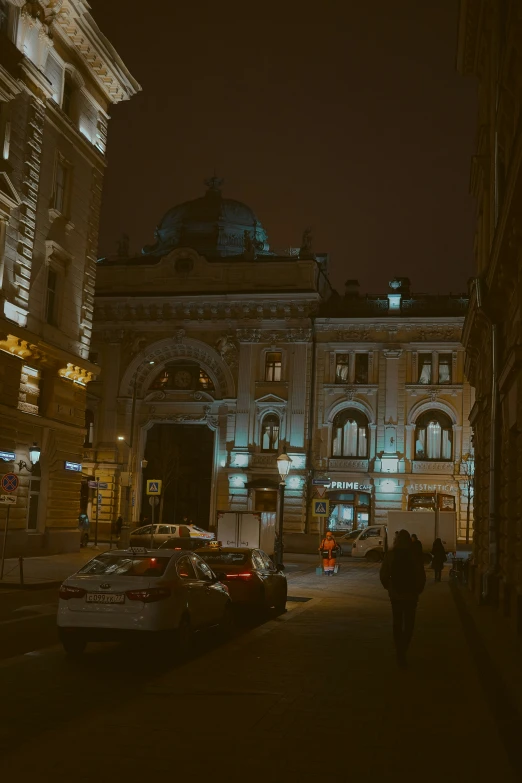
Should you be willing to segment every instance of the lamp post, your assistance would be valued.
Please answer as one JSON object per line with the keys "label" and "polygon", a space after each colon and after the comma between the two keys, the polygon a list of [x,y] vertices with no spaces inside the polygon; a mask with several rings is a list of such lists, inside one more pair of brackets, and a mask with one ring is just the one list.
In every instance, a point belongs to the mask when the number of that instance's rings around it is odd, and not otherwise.
{"label": "lamp post", "polygon": [[[134,459],[133,451],[134,433],[136,406],[138,370],[145,364],[154,365],[156,361],[145,359],[137,366],[134,377],[132,398],[130,432],[129,441],[127,444],[128,448],[127,470],[128,478],[126,501],[126,509],[127,531],[125,537],[124,545],[127,545],[127,538],[131,527],[132,505],[132,483]],[[124,440],[123,436],[119,436],[118,440]]]}
{"label": "lamp post", "polygon": [[284,509],[284,493],[286,484],[285,480],[290,470],[292,461],[287,455],[286,450],[277,457],[277,465],[281,480],[279,486],[279,493],[277,537],[275,552],[276,560],[276,566],[282,565],[284,552],[283,539]]}
{"label": "lamp post", "polygon": [[468,453],[462,456],[462,461],[465,467],[464,472],[466,476],[467,490],[466,528],[466,544],[469,544],[470,532],[470,527],[471,501],[474,479],[474,456],[472,453]]}

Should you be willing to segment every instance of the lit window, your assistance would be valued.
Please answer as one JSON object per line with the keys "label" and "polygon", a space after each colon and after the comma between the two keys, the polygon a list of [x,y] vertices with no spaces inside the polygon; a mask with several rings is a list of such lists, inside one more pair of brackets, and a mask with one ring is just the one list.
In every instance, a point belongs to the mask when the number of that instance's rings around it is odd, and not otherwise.
{"label": "lit window", "polygon": [[415,441],[415,455],[416,459],[440,461],[448,461],[452,460],[452,449],[453,429],[451,421],[447,415],[439,411],[429,411],[419,417],[416,424]]}
{"label": "lit window", "polygon": [[336,359],[336,383],[347,383],[349,379],[349,354],[337,354]]}
{"label": "lit window", "polygon": [[70,171],[68,166],[62,159],[58,159],[56,163],[53,200],[53,207],[64,216],[66,214],[68,205],[68,191]]}
{"label": "lit window", "polygon": [[368,384],[368,369],[369,365],[368,360],[368,354],[356,353],[355,356],[355,384]]}
{"label": "lit window", "polygon": [[47,281],[46,300],[45,319],[48,324],[56,325],[57,315],[58,282],[58,273],[50,267],[48,271]]}
{"label": "lit window", "polygon": [[272,452],[278,450],[280,429],[280,421],[276,414],[268,414],[263,418],[262,427],[262,436],[261,440],[262,444],[262,451]]}
{"label": "lit window", "polygon": [[428,384],[432,383],[432,353],[419,353],[419,369],[418,384]]}
{"label": "lit window", "polygon": [[273,382],[276,381],[281,381],[282,365],[282,356],[281,352],[267,352],[265,360],[265,381]]}
{"label": "lit window", "polygon": [[439,354],[439,384],[450,384],[452,381],[451,375],[452,361],[452,354]]}
{"label": "lit window", "polygon": [[358,411],[352,410],[344,410],[334,418],[333,427],[332,457],[353,457],[366,458],[368,454],[368,423],[366,417]]}

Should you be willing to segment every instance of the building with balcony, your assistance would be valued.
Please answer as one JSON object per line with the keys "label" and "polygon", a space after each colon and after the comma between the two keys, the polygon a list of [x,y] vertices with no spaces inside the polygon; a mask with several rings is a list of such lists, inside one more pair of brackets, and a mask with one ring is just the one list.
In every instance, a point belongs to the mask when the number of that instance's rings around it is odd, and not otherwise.
{"label": "building with balcony", "polygon": [[[91,336],[99,220],[109,108],[112,104],[128,99],[140,88],[96,25],[84,0],[43,0],[25,3],[18,0],[0,0],[0,472],[17,472],[19,480],[16,503],[11,510],[7,550],[9,554],[48,553],[79,548],[78,522],[82,452],[85,435],[85,405],[87,384],[99,370],[89,357]],[[2,505],[0,519],[6,516]]]}
{"label": "building with balcony", "polygon": [[471,430],[468,418],[473,402],[473,393],[464,376],[464,353],[460,337],[468,302],[465,296],[412,295],[408,279],[398,278],[391,281],[389,294],[381,296],[359,296],[357,281],[347,281],[345,297],[335,296],[322,304],[315,319],[314,441],[312,448],[313,478],[323,476],[331,482],[326,494],[330,501],[330,526],[335,529],[351,529],[386,520],[387,511],[427,508],[436,502],[440,508],[457,511],[459,538],[470,538],[471,504],[468,467],[472,453]]}

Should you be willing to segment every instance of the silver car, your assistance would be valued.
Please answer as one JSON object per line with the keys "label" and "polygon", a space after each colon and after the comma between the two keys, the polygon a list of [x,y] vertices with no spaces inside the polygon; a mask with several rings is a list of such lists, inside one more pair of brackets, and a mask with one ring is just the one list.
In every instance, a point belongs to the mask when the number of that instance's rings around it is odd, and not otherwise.
{"label": "silver car", "polygon": [[360,534],[362,532],[361,529],[357,529],[335,536],[336,542],[341,549],[343,555],[352,555],[352,545],[355,540]]}

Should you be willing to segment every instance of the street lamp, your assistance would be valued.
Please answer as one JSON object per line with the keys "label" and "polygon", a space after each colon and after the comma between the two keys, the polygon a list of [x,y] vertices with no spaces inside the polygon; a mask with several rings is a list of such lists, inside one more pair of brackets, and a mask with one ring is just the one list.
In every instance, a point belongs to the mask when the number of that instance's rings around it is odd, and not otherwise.
{"label": "street lamp", "polygon": [[30,463],[31,463],[30,467],[23,459],[18,462],[19,470],[20,471],[24,468],[30,472],[32,472],[34,467],[39,461],[41,453],[41,450],[35,441],[30,448],[29,451]]}
{"label": "street lamp", "polygon": [[279,511],[277,537],[275,552],[276,560],[276,566],[282,565],[284,552],[283,539],[284,507],[284,502],[285,480],[290,470],[292,462],[291,458],[287,456],[286,450],[277,457],[277,465],[281,480],[279,486]]}
{"label": "street lamp", "polygon": [[467,491],[466,529],[466,544],[469,544],[470,532],[471,499],[474,481],[475,464],[474,455],[473,453],[467,453],[462,456],[462,461],[464,469],[464,475],[466,475]]}

